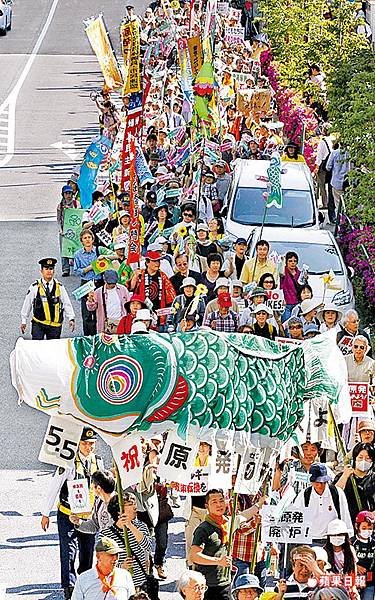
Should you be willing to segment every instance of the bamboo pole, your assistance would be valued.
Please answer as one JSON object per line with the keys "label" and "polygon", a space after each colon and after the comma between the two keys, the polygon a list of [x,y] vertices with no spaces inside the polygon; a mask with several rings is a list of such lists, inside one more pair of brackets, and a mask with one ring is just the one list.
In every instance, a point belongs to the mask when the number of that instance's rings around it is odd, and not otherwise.
{"label": "bamboo pole", "polygon": [[[113,461],[116,474],[116,480],[118,499],[120,511],[122,515],[124,507],[123,494],[121,480],[118,468],[114,459]],[[132,555],[129,541],[128,532],[126,527],[124,527],[123,532],[124,543],[127,557],[131,557]],[[133,575],[133,569],[131,566],[129,569],[130,574]]]}

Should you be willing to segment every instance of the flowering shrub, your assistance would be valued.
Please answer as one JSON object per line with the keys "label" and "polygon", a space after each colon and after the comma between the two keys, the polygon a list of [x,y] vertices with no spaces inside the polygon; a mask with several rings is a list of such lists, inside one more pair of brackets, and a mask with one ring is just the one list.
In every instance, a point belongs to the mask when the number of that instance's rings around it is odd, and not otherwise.
{"label": "flowering shrub", "polygon": [[301,95],[292,90],[283,88],[279,82],[277,66],[273,59],[271,50],[269,49],[261,53],[260,59],[262,71],[268,78],[271,86],[275,93],[275,97],[278,108],[278,114],[281,121],[284,122],[284,133],[288,140],[296,143],[300,145],[303,137],[303,131],[305,128],[305,135],[304,156],[307,164],[312,172],[315,168],[315,159],[318,142],[319,141],[315,134],[318,124],[317,120],[312,110],[303,103]]}
{"label": "flowering shrub", "polygon": [[363,282],[364,290],[367,300],[367,314],[370,310],[371,315],[370,319],[374,322],[375,316],[375,228],[372,224],[361,227],[354,219],[353,229],[346,218],[342,217],[339,230],[338,239],[346,263],[353,268],[356,274]]}

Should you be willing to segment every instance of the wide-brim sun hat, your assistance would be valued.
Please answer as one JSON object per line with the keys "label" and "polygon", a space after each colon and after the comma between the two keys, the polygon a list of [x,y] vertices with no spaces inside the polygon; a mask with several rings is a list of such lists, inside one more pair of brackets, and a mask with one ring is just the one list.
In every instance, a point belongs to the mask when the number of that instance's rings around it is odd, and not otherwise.
{"label": "wide-brim sun hat", "polygon": [[326,303],[323,308],[321,308],[317,314],[317,318],[322,321],[323,321],[323,313],[327,311],[336,311],[337,313],[337,321],[341,320],[342,316],[343,316],[343,312],[338,306],[333,303]]}
{"label": "wide-brim sun hat", "polygon": [[313,298],[309,299],[306,299],[302,301],[300,305],[301,309],[301,313],[303,316],[314,310],[318,310],[321,306],[322,302]]}

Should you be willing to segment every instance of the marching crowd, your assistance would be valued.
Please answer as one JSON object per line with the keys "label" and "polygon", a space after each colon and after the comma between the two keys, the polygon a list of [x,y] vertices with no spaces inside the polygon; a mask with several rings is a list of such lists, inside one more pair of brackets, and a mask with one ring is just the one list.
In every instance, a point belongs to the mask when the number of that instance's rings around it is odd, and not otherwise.
{"label": "marching crowd", "polygon": [[[186,100],[184,81],[179,72],[176,48],[169,45],[164,6],[154,1],[142,17],[135,15],[133,7],[127,6],[125,20],[139,22],[144,73],[151,81],[144,107],[142,151],[153,179],[137,190],[140,263],[128,264],[133,212],[130,195],[114,183],[98,187],[92,195],[92,207],[82,212],[81,248],[71,257],[61,256],[62,277],[77,277],[77,287],[90,284],[89,292],[80,297],[83,335],[168,333],[213,330],[217,332],[251,334],[282,343],[298,343],[331,330],[345,356],[349,381],[372,384],[375,370],[370,337],[360,326],[358,312],[315,299],[308,274],[295,251],[278,258],[266,238],[259,240],[251,257],[247,238],[229,239],[223,226],[223,216],[236,158],[254,160],[268,159],[278,149],[284,161],[305,162],[301,148],[285,139],[270,84],[261,71],[260,55],[267,43],[263,36],[254,34],[246,9],[229,8],[227,14],[216,14],[214,65],[217,83],[216,104],[211,106],[211,118],[221,126],[208,136],[196,159],[184,152],[191,135],[191,106]],[[58,497],[57,523],[60,543],[61,581],[66,599],[158,598],[158,582],[170,578],[164,566],[169,543],[168,528],[175,506],[185,503],[186,568],[176,585],[179,594],[188,600],[243,600],[352,599],[373,600],[375,591],[375,422],[372,411],[366,419],[353,419],[343,432],[347,454],[341,459],[312,438],[293,448],[290,456],[280,456],[268,490],[251,497],[241,493],[234,504],[231,490],[210,489],[205,494],[182,497],[157,475],[157,464],[165,439],[162,435],[144,441],[144,466],[142,482],[117,496],[115,476],[95,453],[96,432],[85,427],[72,469],[57,468],[42,513],[42,528],[47,530],[53,505]],[[24,334],[31,315],[31,337],[36,340],[60,338],[64,318],[75,330],[75,311],[65,287],[55,277],[57,258],[40,259],[41,277],[29,287],[21,312],[21,330]],[[312,544],[259,543],[262,506],[281,503],[292,487],[294,508],[309,508],[312,526]],[[321,141],[317,153],[315,174],[321,203],[332,223],[336,220],[349,166],[337,141],[333,147],[328,127],[319,111]],[[128,114],[129,97],[121,97],[122,107],[116,107],[109,89],[96,96],[101,133],[114,141]],[[87,478],[93,497],[92,515],[84,519],[70,513],[67,480]],[[202,6],[179,2],[171,20],[179,37],[199,36]],[[64,234],[64,211],[81,207],[77,173],[73,173],[62,189],[57,215],[61,241]],[[239,19],[251,36],[243,43],[230,42],[224,35],[225,27],[236,27]],[[201,441],[195,464],[206,468],[210,461],[211,446]],[[270,300],[274,291],[282,292],[283,309],[274,310]],[[228,548],[229,520],[233,510],[236,514],[232,548]],[[318,65],[308,66],[313,84],[322,85]]]}

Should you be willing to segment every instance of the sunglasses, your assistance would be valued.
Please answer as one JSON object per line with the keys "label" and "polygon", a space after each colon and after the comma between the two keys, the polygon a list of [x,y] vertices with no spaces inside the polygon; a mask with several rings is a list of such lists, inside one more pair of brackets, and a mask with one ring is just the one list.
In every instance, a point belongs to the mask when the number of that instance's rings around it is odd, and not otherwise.
{"label": "sunglasses", "polygon": [[356,349],[365,349],[365,346],[364,345],[360,345],[354,344],[353,348],[354,347]]}
{"label": "sunglasses", "polygon": [[288,328],[290,329],[302,329],[302,325],[293,325]]}
{"label": "sunglasses", "polygon": [[264,280],[264,283],[268,283],[272,284],[275,282],[272,280]]}
{"label": "sunglasses", "polygon": [[190,217],[192,218],[193,216],[193,214],[191,213],[183,213],[183,216]]}

